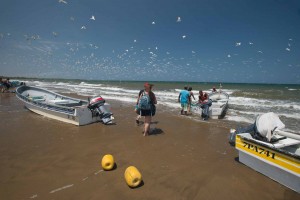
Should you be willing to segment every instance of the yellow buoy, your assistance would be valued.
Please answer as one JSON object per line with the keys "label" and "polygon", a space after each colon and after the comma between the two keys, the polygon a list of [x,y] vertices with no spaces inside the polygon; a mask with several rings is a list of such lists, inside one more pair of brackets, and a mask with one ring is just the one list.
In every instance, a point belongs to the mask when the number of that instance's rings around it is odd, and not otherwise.
{"label": "yellow buoy", "polygon": [[142,176],[141,174],[136,167],[132,166],[129,166],[125,171],[124,175],[126,183],[131,187],[133,188],[139,186],[142,181]]}
{"label": "yellow buoy", "polygon": [[109,170],[113,169],[113,168],[115,164],[113,156],[109,154],[108,154],[104,156],[103,156],[101,164],[103,169],[105,170]]}

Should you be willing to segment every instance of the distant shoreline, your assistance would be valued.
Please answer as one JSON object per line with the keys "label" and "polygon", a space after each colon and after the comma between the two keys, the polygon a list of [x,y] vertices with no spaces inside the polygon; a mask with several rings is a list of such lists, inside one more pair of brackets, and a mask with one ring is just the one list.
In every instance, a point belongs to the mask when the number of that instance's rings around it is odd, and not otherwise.
{"label": "distant shoreline", "polygon": [[176,83],[185,85],[194,84],[209,84],[218,86],[221,83],[222,85],[225,84],[231,84],[250,85],[299,85],[300,87],[300,84],[294,83],[253,83],[232,82],[204,82],[198,81],[200,82],[192,81],[172,81],[160,80],[162,81],[154,80],[107,80],[101,79],[97,80],[95,79],[91,80],[87,79],[78,79],[60,78],[56,78],[28,77],[11,76],[1,75],[0,77],[8,77],[11,79],[33,80],[38,80],[57,81],[66,81],[85,82],[101,82],[116,83],[123,82],[142,83],[146,82],[159,83]]}

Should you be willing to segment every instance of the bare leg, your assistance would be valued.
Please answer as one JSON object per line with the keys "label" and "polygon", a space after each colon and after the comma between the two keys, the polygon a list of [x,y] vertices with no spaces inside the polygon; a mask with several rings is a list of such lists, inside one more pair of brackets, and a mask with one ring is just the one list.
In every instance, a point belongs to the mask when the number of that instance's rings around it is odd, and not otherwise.
{"label": "bare leg", "polygon": [[150,116],[145,116],[144,131],[144,136],[147,136],[149,133],[150,129],[150,125],[152,117]]}
{"label": "bare leg", "polygon": [[141,117],[141,115],[139,115],[136,117],[136,122],[138,126],[139,124],[139,120]]}

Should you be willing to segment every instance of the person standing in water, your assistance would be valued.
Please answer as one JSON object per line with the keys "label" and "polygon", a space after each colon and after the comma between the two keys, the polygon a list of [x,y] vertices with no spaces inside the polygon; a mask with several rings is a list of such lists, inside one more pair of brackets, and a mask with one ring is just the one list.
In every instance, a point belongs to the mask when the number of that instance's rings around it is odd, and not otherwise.
{"label": "person standing in water", "polygon": [[209,116],[209,108],[212,104],[211,100],[210,100],[208,95],[207,93],[202,91],[201,89],[199,92],[199,104],[202,109],[202,114],[203,120],[208,120]]}
{"label": "person standing in water", "polygon": [[188,107],[188,105],[190,93],[188,90],[188,87],[186,86],[185,85],[184,90],[181,91],[178,97],[178,102],[182,103],[181,104],[181,114],[187,115]]}
{"label": "person standing in water", "polygon": [[192,91],[192,87],[189,87],[188,89],[189,93],[188,106],[188,113],[192,112],[191,111],[191,109],[192,97],[195,101],[196,100]]}

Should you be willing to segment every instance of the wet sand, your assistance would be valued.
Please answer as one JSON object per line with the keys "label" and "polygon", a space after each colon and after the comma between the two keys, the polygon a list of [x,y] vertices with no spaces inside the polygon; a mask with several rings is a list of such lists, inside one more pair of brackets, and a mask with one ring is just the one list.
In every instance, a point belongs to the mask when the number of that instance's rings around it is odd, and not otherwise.
{"label": "wet sand", "polygon": [[[74,199],[78,200],[117,199],[202,199],[210,200],[221,199],[227,200],[242,199],[246,200],[261,199],[300,199],[300,195],[259,173],[238,162],[238,152],[228,144],[228,129],[223,122],[211,123],[197,122],[182,116],[174,116],[167,112],[161,112],[158,106],[156,115],[153,120],[151,135],[145,138],[142,134],[142,127],[135,124],[135,114],[132,106],[115,101],[110,101],[117,125],[106,126],[99,123],[79,127],[43,117],[27,110],[14,94],[0,94],[0,199],[7,200],[32,199],[52,199],[63,200]],[[144,184],[138,188],[132,189],[127,186],[124,179],[124,170],[131,165],[136,166],[143,176]],[[112,171],[103,171],[100,164],[102,157],[106,154],[112,154],[116,162],[116,168]]]}

